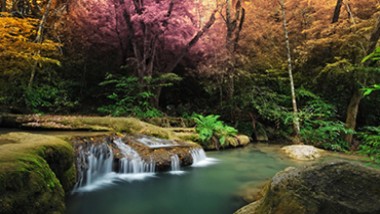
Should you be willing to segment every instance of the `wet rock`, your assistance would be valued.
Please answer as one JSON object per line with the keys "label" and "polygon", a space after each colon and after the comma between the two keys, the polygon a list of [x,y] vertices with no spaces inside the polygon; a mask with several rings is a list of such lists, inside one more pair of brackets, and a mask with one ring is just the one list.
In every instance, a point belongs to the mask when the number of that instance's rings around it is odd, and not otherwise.
{"label": "wet rock", "polygon": [[[181,166],[188,166],[192,164],[193,160],[190,151],[197,148],[200,149],[201,147],[197,144],[190,142],[176,141],[172,141],[168,140],[172,143],[167,146],[147,147],[149,146],[144,145],[138,141],[139,136],[127,136],[123,138],[124,143],[125,142],[138,152],[142,159],[146,161],[153,160],[156,164],[156,171],[165,171],[170,170],[171,166],[171,157],[176,154],[179,158]],[[147,136],[143,136],[146,138]]]}
{"label": "wet rock", "polygon": [[[92,145],[101,144],[105,143],[111,147],[114,158],[114,162],[113,171],[119,171],[119,160],[123,158],[123,154],[121,153],[119,148],[112,142],[118,138],[122,138],[123,142],[132,148],[138,153],[142,160],[148,163],[152,161],[155,163],[155,167],[156,171],[167,171],[171,169],[171,158],[173,155],[177,155],[180,161],[180,166],[187,166],[192,165],[193,161],[190,150],[195,149],[202,149],[198,144],[191,142],[187,142],[176,140],[168,140],[160,139],[143,135],[118,135],[115,134],[111,135],[102,135],[94,137],[78,137],[72,140],[75,146],[77,157],[81,157],[79,154],[81,150],[89,150],[88,148]],[[161,143],[165,143],[168,145],[150,147],[138,141],[142,138],[147,139],[154,141],[160,141]],[[78,160],[77,163],[77,168],[80,169],[86,168],[85,160]]]}
{"label": "wet rock", "polygon": [[237,135],[236,138],[237,139],[239,143],[238,145],[241,146],[245,146],[249,144],[250,142],[250,138],[248,136],[244,135]]}
{"label": "wet rock", "polygon": [[306,161],[310,160],[314,160],[321,157],[323,150],[315,148],[314,146],[306,145],[289,145],[291,146],[286,146],[281,149],[286,154],[290,157],[297,160],[306,160]]}
{"label": "wet rock", "polygon": [[8,134],[0,135],[0,213],[4,214],[19,213],[63,213],[65,208],[64,202],[65,200],[65,193],[69,193],[75,182],[75,177],[74,154],[73,149],[69,143],[55,137],[17,132]]}
{"label": "wet rock", "polygon": [[242,208],[235,213],[239,214],[254,213],[263,214],[342,214],[354,214],[359,213],[376,214],[380,213],[380,171],[349,162],[343,161],[321,163],[299,168],[289,168],[276,174],[264,188],[265,194],[261,199]]}
{"label": "wet rock", "polygon": [[248,203],[251,203],[257,201],[263,197],[265,193],[264,188],[267,184],[267,182],[264,182],[259,185],[257,185],[257,182],[251,182],[253,183],[248,183],[244,185],[238,193],[237,196],[238,196],[243,200]]}

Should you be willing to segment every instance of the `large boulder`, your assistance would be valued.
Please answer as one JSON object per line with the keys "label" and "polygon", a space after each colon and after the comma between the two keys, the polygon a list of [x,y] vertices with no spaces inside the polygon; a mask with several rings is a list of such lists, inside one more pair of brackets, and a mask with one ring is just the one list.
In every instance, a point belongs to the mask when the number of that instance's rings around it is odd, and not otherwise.
{"label": "large boulder", "polygon": [[299,168],[289,168],[276,174],[264,188],[265,192],[263,198],[242,208],[235,213],[239,214],[252,213],[264,214],[349,214],[363,213],[370,214],[376,214],[380,213],[380,171],[362,166],[362,165],[344,161],[339,161],[335,162],[321,163]]}
{"label": "large boulder", "polygon": [[74,152],[72,146],[67,142],[56,137],[18,132],[8,134],[0,135],[0,213],[4,214],[21,213],[63,213],[65,208],[65,193],[67,193],[74,187],[75,179]]}
{"label": "large boulder", "polygon": [[308,161],[309,160],[314,160],[322,156],[323,150],[313,147],[315,146],[307,145],[291,145],[289,146],[284,146],[281,150],[287,155],[291,158],[295,159],[296,160]]}

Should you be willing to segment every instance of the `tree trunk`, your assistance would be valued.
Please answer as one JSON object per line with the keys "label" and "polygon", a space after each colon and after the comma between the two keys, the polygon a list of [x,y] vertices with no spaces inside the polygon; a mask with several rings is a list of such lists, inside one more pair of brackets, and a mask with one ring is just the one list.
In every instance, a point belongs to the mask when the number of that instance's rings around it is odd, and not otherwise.
{"label": "tree trunk", "polygon": [[165,70],[165,72],[167,72],[169,73],[173,71],[178,64],[188,52],[198,41],[203,35],[203,34],[207,32],[212,25],[213,25],[216,20],[215,15],[217,11],[217,9],[215,9],[212,13],[208,21],[202,28],[202,29],[197,32],[197,33],[190,41],[181,51],[177,56],[176,60],[172,63],[167,66]]}
{"label": "tree trunk", "polygon": [[284,0],[281,0],[280,3],[282,12],[283,24],[284,33],[286,45],[287,54],[288,70],[290,82],[291,94],[292,99],[293,115],[293,128],[295,137],[298,138],[300,131],[300,127],[298,115],[298,111],[296,99],[292,69],[292,62],[290,44],[287,26],[286,15]]}
{"label": "tree trunk", "polygon": [[[363,95],[360,89],[355,89],[355,90],[352,97],[351,98],[349,105],[347,109],[346,118],[346,124],[345,122],[346,128],[348,128],[354,130],[355,130],[356,126],[356,121],[359,108],[360,102],[363,97]],[[349,134],[345,136],[346,143],[347,141],[351,146],[353,136],[352,134]]]}
{"label": "tree trunk", "polygon": [[[350,129],[355,130],[356,126],[356,120],[359,108],[360,102],[363,97],[361,90],[358,87],[354,92],[352,96],[348,107],[347,108],[346,121],[345,126]],[[380,17],[379,15],[375,26],[372,32],[370,37],[369,44],[366,51],[367,55],[371,53],[375,50],[377,44],[380,37]],[[347,141],[350,145],[352,144],[353,134],[349,134],[345,136],[346,143]],[[365,66],[369,66],[369,61],[367,61],[365,65]]]}
{"label": "tree trunk", "polygon": [[333,16],[332,23],[336,23],[339,19],[340,12],[342,4],[342,0],[337,0],[336,6],[334,12]]}
{"label": "tree trunk", "polygon": [[[52,2],[52,0],[49,0],[46,7],[45,12],[42,17],[40,21],[35,42],[41,44],[43,41],[43,32],[47,19],[49,15],[50,9]],[[28,84],[28,89],[29,91],[32,87],[34,79],[36,74],[38,63],[39,62],[35,62],[33,68],[31,72],[30,78]],[[36,55],[40,55],[40,51],[38,51],[37,50]]]}

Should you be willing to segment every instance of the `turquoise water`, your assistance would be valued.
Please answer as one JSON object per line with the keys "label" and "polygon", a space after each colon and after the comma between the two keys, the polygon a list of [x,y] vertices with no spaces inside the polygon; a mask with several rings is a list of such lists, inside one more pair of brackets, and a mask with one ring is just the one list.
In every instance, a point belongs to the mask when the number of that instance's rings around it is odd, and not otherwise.
{"label": "turquoise water", "polygon": [[216,158],[218,160],[215,164],[204,167],[193,167],[183,168],[184,174],[176,175],[165,173],[158,173],[151,177],[147,177],[143,180],[117,180],[110,185],[87,192],[78,192],[73,194],[69,199],[67,203],[67,214],[149,214],[164,213],[169,214],[173,213],[178,214],[197,213],[217,214],[232,213],[246,204],[237,194],[245,185],[259,185],[264,181],[270,178],[277,172],[295,163],[281,156],[277,155],[275,151],[269,150],[262,152],[262,148],[258,149],[257,146],[252,145],[244,148],[217,152],[211,152],[207,153],[208,157]]}

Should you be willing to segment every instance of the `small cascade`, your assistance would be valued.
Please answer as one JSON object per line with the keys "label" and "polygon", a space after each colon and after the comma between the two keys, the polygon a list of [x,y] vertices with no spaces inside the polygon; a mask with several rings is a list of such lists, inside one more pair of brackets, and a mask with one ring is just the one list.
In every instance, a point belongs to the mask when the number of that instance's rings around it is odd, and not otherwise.
{"label": "small cascade", "polygon": [[171,171],[179,171],[180,169],[180,161],[178,155],[174,155],[172,156],[171,157]]}
{"label": "small cascade", "polygon": [[[137,152],[119,138],[111,142],[99,144],[93,144],[90,146],[79,146],[79,154],[77,158],[78,174],[78,181],[73,191],[89,191],[107,185],[112,184],[115,179],[121,179],[129,181],[134,180],[141,180],[147,177],[152,176],[155,171],[155,163],[152,159],[147,163],[141,158]],[[110,144],[114,144],[123,156],[119,161],[119,167],[117,170],[114,166],[114,155]]]}
{"label": "small cascade", "polygon": [[128,145],[126,144],[119,138],[119,139],[114,140],[115,145],[119,148],[124,157],[120,160],[120,168],[119,172],[122,173],[154,173],[155,171],[155,162],[151,159],[148,163],[144,162],[138,153]]}
{"label": "small cascade", "polygon": [[186,172],[181,170],[180,169],[180,160],[177,154],[171,156],[171,171],[169,171],[170,174],[179,175],[183,174]]}
{"label": "small cascade", "polygon": [[[191,163],[190,155],[192,158],[192,167],[199,167],[207,166],[216,162],[216,159],[207,157],[203,149],[199,148],[189,148],[188,145],[182,145],[177,142],[150,137],[139,137],[134,141],[126,143],[120,138],[113,139],[105,138],[103,143],[99,143],[88,141],[81,142],[77,147],[77,181],[74,192],[91,191],[106,186],[115,184],[115,182],[122,180],[126,181],[143,180],[148,177],[155,176],[156,167],[159,170],[166,170],[170,167],[170,174],[180,175],[186,172],[181,170],[181,165],[185,166]],[[160,161],[155,162],[154,158]],[[139,155],[144,153],[144,157]],[[134,148],[138,148],[137,152]],[[162,149],[159,147],[166,147]]]}
{"label": "small cascade", "polygon": [[175,146],[176,146],[175,142],[168,140],[153,137],[143,136],[142,137],[135,139],[140,143],[141,143],[150,148],[170,147]]}
{"label": "small cascade", "polygon": [[82,147],[79,150],[78,162],[80,167],[78,179],[76,186],[78,188],[88,185],[94,182],[98,179],[104,176],[112,171],[113,157],[112,149],[105,143],[97,145],[94,144],[87,150]]}
{"label": "small cascade", "polygon": [[215,164],[218,160],[214,158],[208,158],[206,155],[205,151],[201,148],[197,148],[190,150],[190,153],[192,157],[193,161],[192,166],[195,167],[204,167],[210,165]]}

